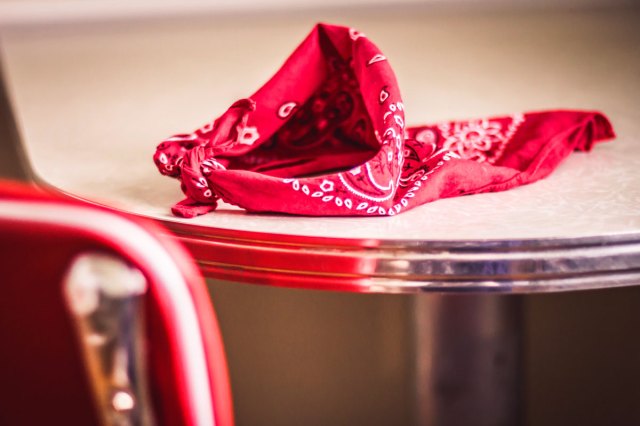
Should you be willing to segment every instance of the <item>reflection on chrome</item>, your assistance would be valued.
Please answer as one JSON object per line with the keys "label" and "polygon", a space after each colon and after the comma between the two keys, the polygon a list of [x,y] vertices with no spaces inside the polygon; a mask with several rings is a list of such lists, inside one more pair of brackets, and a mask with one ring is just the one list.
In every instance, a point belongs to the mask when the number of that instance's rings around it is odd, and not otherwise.
{"label": "reflection on chrome", "polygon": [[133,396],[129,392],[125,391],[117,391],[114,395],[112,399],[112,406],[115,411],[120,412],[128,411],[132,410],[135,406],[135,401]]}
{"label": "reflection on chrome", "polygon": [[143,302],[148,284],[142,273],[115,256],[98,253],[85,253],[75,258],[69,268],[65,279],[64,290],[68,309],[74,318],[85,362],[91,381],[96,402],[104,425],[149,425],[154,423],[149,409],[143,339]]}

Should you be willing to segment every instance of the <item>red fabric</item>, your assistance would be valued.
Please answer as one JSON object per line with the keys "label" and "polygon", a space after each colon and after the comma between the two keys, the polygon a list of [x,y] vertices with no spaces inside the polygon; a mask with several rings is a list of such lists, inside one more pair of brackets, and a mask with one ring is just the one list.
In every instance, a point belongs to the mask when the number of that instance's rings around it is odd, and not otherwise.
{"label": "red fabric", "polygon": [[191,217],[215,210],[218,198],[253,212],[277,212],[316,216],[369,215],[393,215],[430,201],[459,195],[504,190],[546,177],[573,150],[589,150],[594,143],[615,136],[610,123],[602,113],[583,111],[547,111],[405,128],[404,108],[394,73],[384,55],[364,34],[345,27],[319,24],[293,53],[279,71],[250,98],[237,101],[219,118],[192,133],[175,135],[158,145],[154,160],[161,173],[179,179],[187,198],[172,208],[177,216]]}

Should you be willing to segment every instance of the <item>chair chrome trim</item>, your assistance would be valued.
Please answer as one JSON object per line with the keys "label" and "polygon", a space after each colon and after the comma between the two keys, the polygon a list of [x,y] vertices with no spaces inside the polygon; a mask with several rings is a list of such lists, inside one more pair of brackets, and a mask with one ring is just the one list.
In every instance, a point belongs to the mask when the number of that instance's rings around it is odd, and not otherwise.
{"label": "chair chrome trim", "polygon": [[64,291],[67,307],[74,319],[86,366],[90,376],[96,402],[105,425],[154,425],[148,389],[148,369],[146,363],[146,349],[144,334],[144,296],[147,291],[147,282],[140,270],[127,264],[123,259],[109,254],[88,252],[79,255],[73,260],[64,279]]}

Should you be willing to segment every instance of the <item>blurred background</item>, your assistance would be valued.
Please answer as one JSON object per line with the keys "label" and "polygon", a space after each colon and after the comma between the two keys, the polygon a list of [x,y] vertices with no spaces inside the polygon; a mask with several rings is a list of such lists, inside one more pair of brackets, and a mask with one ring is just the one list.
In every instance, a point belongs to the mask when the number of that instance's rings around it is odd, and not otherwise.
{"label": "blurred background", "polygon": [[145,0],[0,0],[0,26],[81,21],[87,22],[101,20],[161,17],[187,17],[192,16],[238,14],[285,13],[346,10],[350,9],[359,12],[375,9],[389,9],[444,8],[448,9],[517,8],[573,9],[598,7],[603,8],[637,5],[637,0],[348,0],[307,0],[303,1],[291,0],[165,0],[157,1]]}

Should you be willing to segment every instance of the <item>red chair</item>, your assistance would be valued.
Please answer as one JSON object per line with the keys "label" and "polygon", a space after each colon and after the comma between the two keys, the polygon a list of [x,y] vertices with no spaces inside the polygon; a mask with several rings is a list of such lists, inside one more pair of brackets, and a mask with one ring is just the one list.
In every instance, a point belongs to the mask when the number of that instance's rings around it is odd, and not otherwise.
{"label": "red chair", "polygon": [[204,282],[186,252],[172,241],[160,227],[102,209],[55,197],[29,187],[4,182],[0,187],[0,424],[44,425],[48,424],[85,425],[98,424],[233,425],[233,415],[226,362],[216,319]]}

